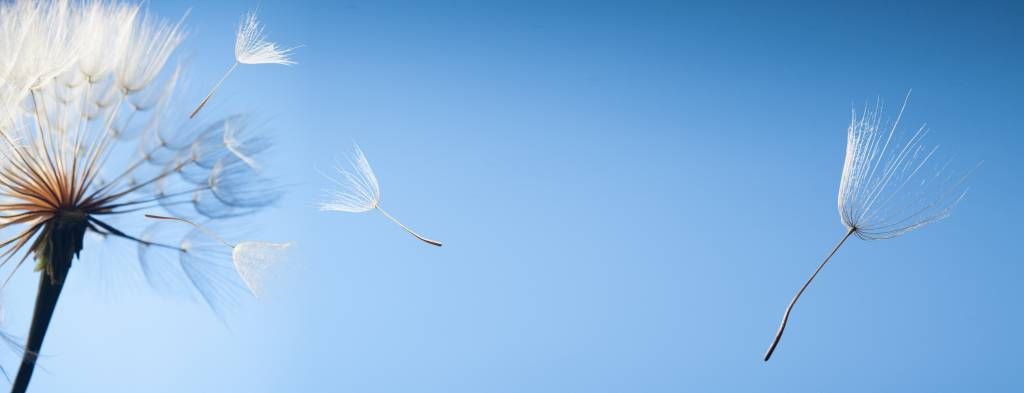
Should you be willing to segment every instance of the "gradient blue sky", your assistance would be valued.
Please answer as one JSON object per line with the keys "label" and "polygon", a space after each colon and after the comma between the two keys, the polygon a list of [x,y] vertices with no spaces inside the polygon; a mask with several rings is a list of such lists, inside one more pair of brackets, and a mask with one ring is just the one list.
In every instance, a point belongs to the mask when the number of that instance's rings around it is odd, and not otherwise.
{"label": "gradient blue sky", "polygon": [[[265,300],[242,302],[223,325],[202,304],[155,293],[132,276],[133,253],[103,257],[103,266],[76,264],[52,325],[31,391],[185,392],[681,392],[1020,391],[1024,323],[1019,304],[1024,295],[1018,233],[1022,211],[1020,112],[1024,104],[1024,4],[957,5],[950,2],[781,2],[772,4],[593,2],[264,2],[258,4],[272,40],[298,45],[296,66],[243,66],[223,87],[209,111],[256,113],[277,141],[270,167],[291,186],[278,206],[252,219],[251,238],[298,242],[284,272],[271,280]],[[966,169],[983,160],[967,198],[948,220],[894,240],[848,243],[805,295],[772,362],[760,361],[789,299],[843,232],[835,204],[851,108],[880,97],[895,106],[910,87],[914,93],[905,118],[912,125],[928,122],[934,142]],[[198,97],[231,64],[235,24],[256,1],[152,2],[149,10],[174,20],[190,7],[190,37],[180,52],[190,60],[190,86]],[[423,234],[446,242],[440,249],[422,245],[377,214],[320,213],[314,209],[327,182],[317,173],[348,153],[354,140],[363,148],[381,179],[387,209]],[[6,293],[8,330],[20,335],[27,323],[36,277],[26,268]]]}

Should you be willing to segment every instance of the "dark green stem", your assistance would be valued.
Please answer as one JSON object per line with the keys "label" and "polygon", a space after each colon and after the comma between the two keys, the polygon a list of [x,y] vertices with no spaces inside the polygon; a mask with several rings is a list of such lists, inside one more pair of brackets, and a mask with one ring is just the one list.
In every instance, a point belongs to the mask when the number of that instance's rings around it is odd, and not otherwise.
{"label": "dark green stem", "polygon": [[27,390],[47,331],[73,260],[81,249],[85,228],[85,216],[69,213],[48,224],[33,249],[39,264],[37,267],[40,272],[40,281],[35,306],[22,361],[11,390],[12,393],[23,393]]}
{"label": "dark green stem", "polygon": [[45,336],[64,284],[64,280],[54,281],[45,272],[41,272],[39,287],[33,317],[23,358],[12,388],[12,393],[24,393],[27,389]]}

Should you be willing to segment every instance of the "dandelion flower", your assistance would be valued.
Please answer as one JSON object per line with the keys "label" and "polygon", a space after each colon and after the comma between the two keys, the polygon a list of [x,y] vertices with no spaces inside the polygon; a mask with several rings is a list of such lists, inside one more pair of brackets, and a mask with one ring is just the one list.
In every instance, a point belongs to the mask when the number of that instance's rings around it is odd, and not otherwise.
{"label": "dandelion flower", "polygon": [[929,147],[923,143],[928,130],[924,125],[910,133],[898,130],[907,101],[905,100],[895,120],[891,123],[883,122],[881,103],[876,103],[873,108],[866,108],[860,116],[854,110],[848,131],[847,148],[838,195],[838,209],[841,221],[847,230],[845,234],[792,299],[786,309],[778,330],[763,360],[768,361],[779,343],[794,305],[816,276],[852,234],[864,240],[890,239],[947,217],[966,194],[966,181],[968,174],[953,174],[948,169],[948,162],[939,162],[935,156],[938,147]]}
{"label": "dandelion flower", "polygon": [[334,211],[358,213],[376,210],[395,223],[416,238],[428,244],[436,246],[442,246],[441,242],[425,238],[400,222],[380,207],[381,197],[380,185],[371,167],[362,151],[358,146],[354,146],[354,155],[350,158],[351,170],[343,168],[339,165],[336,169],[341,178],[330,178],[341,190],[329,191],[329,200],[320,204],[320,210],[325,211]]}
{"label": "dandelion flower", "polygon": [[214,86],[190,115],[193,119],[212,97],[222,84],[232,73],[239,64],[269,64],[292,65],[296,63],[289,58],[295,48],[281,49],[275,43],[267,41],[262,26],[257,20],[255,12],[251,12],[244,16],[236,34],[235,53],[235,62]]}
{"label": "dandelion flower", "polygon": [[[41,277],[23,359],[13,384],[13,392],[26,391],[51,318],[73,262],[82,263],[85,233],[99,234],[104,246],[133,245],[139,249],[139,262],[151,283],[165,277],[187,285],[217,313],[230,295],[235,278],[220,269],[230,256],[202,243],[197,233],[171,234],[154,225],[140,232],[133,223],[145,223],[145,213],[159,213],[214,221],[245,216],[275,201],[281,193],[271,180],[256,173],[235,151],[250,159],[267,148],[266,141],[242,130],[246,123],[236,116],[208,124],[192,123],[178,105],[176,87],[182,68],[167,66],[185,35],[180,21],[174,24],[141,12],[138,5],[99,1],[74,2],[58,1],[22,1],[0,4],[0,228],[0,263],[10,278],[30,257]],[[244,262],[248,276],[259,271],[257,255],[246,251]],[[232,137],[224,138],[230,124]]]}

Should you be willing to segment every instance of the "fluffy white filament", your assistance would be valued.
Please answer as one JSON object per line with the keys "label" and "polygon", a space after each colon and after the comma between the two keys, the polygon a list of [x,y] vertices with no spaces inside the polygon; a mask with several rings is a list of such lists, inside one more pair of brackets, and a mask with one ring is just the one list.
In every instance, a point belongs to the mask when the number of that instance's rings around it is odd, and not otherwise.
{"label": "fluffy white filament", "polygon": [[147,15],[137,22],[132,32],[134,36],[132,40],[128,40],[122,54],[118,58],[120,71],[117,76],[121,87],[128,93],[137,92],[149,85],[158,75],[170,57],[175,48],[184,40],[185,35],[182,29],[183,18],[173,25],[163,20],[153,22],[151,16]]}
{"label": "fluffy white filament", "polygon": [[881,104],[865,109],[859,117],[854,113],[849,127],[846,155],[838,196],[838,210],[843,223],[863,239],[885,239],[895,237],[947,217],[966,193],[966,174],[949,174],[947,162],[936,159],[937,146],[929,147],[923,143],[928,130],[924,125],[911,132],[900,131],[900,123],[906,104],[905,100],[895,120],[890,123],[883,121]]}
{"label": "fluffy white filament", "polygon": [[351,169],[344,168],[339,165],[335,167],[340,178],[330,178],[340,189],[328,191],[329,200],[320,204],[320,209],[324,211],[334,211],[358,213],[376,210],[401,227],[410,234],[423,242],[437,246],[442,246],[440,242],[423,237],[393,217],[380,207],[381,193],[379,182],[374,172],[364,154],[358,146],[354,146],[354,154],[349,158]]}
{"label": "fluffy white filament", "polygon": [[4,6],[0,18],[3,22],[0,38],[0,53],[4,54],[0,60],[0,69],[5,87],[26,92],[30,90],[39,88],[75,64],[83,49],[81,40],[74,40],[76,25],[73,21],[73,15],[67,1],[59,1],[48,4],[44,2],[21,1]]}
{"label": "fluffy white filament", "polygon": [[236,270],[254,296],[259,297],[262,293],[264,278],[269,269],[285,257],[286,251],[293,243],[275,243],[247,241],[236,244],[232,252],[232,258]]}

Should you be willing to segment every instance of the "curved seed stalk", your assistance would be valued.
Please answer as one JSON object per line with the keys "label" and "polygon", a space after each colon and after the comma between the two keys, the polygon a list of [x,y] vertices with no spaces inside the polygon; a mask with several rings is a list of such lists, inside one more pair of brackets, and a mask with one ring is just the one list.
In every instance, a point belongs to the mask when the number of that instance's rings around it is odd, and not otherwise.
{"label": "curved seed stalk", "polygon": [[830,260],[845,242],[856,230],[851,228],[833,249],[831,252],[818,267],[795,295],[787,307],[779,328],[773,340],[764,357],[764,361],[768,362],[780,341],[785,329],[792,310],[796,303],[807,288],[817,275]]}
{"label": "curved seed stalk", "polygon": [[428,244],[440,247],[443,246],[441,242],[429,239],[422,236],[414,231],[410,228],[403,224],[377,205],[376,209],[382,213],[386,217],[401,227],[410,234],[420,240]]}

